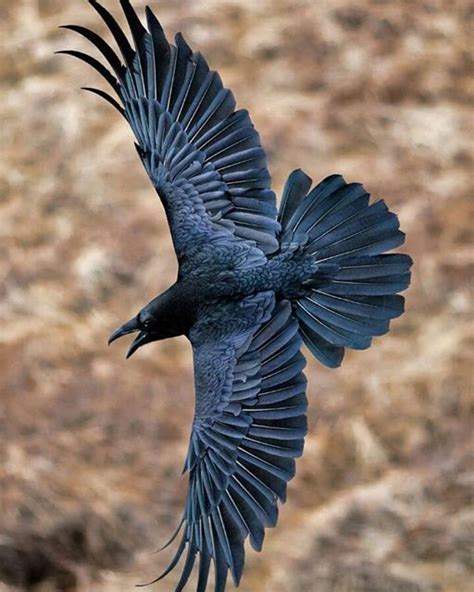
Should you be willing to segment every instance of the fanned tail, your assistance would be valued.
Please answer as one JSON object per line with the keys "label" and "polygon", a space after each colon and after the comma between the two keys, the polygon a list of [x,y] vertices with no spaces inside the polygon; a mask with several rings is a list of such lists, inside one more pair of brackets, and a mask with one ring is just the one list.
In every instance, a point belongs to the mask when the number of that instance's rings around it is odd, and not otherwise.
{"label": "fanned tail", "polygon": [[404,298],[398,294],[409,286],[412,261],[408,255],[384,253],[403,244],[406,236],[399,229],[399,221],[382,200],[369,204],[369,195],[360,183],[347,184],[340,174],[327,177],[308,193],[312,180],[300,170],[296,170],[290,176],[285,187],[279,214],[282,231],[280,239],[282,250],[299,247],[305,255],[310,255],[318,265],[318,271],[308,283],[308,294],[294,302],[294,309],[299,322],[301,336],[313,355],[330,368],[340,366],[344,353],[344,348],[365,349],[369,347],[373,336],[384,335],[389,329],[390,320],[401,315],[404,310]]}

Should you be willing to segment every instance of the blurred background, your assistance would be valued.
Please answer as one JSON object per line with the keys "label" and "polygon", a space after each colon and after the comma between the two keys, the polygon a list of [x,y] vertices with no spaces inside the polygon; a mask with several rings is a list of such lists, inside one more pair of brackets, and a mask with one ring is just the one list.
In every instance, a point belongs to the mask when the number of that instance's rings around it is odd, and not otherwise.
{"label": "blurred background", "polygon": [[[340,370],[331,371],[308,358],[310,433],[277,528],[268,532],[262,555],[249,552],[241,592],[454,592],[474,590],[473,410],[469,283],[473,252],[469,234],[474,213],[472,200],[473,126],[472,32],[474,5],[467,0],[362,0],[357,3],[346,0],[150,0],[169,36],[181,29],[194,48],[201,50],[236,96],[239,106],[249,108],[268,154],[277,193],[291,169],[301,167],[317,181],[334,171],[364,184],[375,197],[383,197],[400,218],[415,265],[405,315],[366,352],[349,352]],[[166,566],[172,550],[151,555],[172,534],[182,512],[187,480],[181,476],[194,406],[191,348],[184,338],[147,346],[125,363],[126,342],[107,348],[107,335],[176,278],[176,263],[163,211],[138,160],[128,126],[110,107],[78,88],[98,81],[93,71],[71,58],[52,55],[56,49],[88,47],[81,39],[57,26],[72,23],[105,30],[85,0],[0,0],[1,153],[0,170],[0,591],[122,592],[153,578]],[[152,589],[169,591],[178,577],[174,574]],[[117,1],[103,1],[122,20]],[[133,2],[143,15],[144,0]]]}

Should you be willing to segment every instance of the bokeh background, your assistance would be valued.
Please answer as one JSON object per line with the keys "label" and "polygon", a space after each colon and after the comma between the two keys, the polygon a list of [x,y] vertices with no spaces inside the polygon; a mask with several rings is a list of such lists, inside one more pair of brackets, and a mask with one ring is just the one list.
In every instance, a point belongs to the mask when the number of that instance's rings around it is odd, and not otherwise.
{"label": "bokeh background", "polygon": [[[252,115],[268,153],[277,193],[291,169],[301,167],[317,180],[335,171],[365,184],[374,196],[382,196],[399,215],[415,265],[405,315],[367,352],[349,352],[341,369],[333,372],[308,359],[310,434],[277,529],[268,531],[263,554],[249,552],[241,592],[454,592],[474,590],[473,412],[469,284],[473,252],[469,234],[474,214],[472,197],[473,129],[472,29],[474,5],[467,0],[294,0],[150,0],[169,35],[181,29],[192,46],[201,50]],[[0,591],[122,592],[156,576],[166,565],[172,551],[151,555],[171,534],[181,515],[187,479],[180,477],[193,413],[191,346],[182,338],[145,347],[127,363],[124,359],[127,343],[106,347],[109,333],[175,279],[176,263],[162,209],[138,160],[127,124],[108,106],[77,89],[98,81],[92,70],[70,58],[52,55],[56,49],[87,47],[80,38],[57,27],[72,22],[105,31],[85,0],[0,0],[0,430]],[[175,575],[151,589],[170,591]],[[103,1],[119,15],[118,1]],[[133,2],[142,11],[145,1]]]}

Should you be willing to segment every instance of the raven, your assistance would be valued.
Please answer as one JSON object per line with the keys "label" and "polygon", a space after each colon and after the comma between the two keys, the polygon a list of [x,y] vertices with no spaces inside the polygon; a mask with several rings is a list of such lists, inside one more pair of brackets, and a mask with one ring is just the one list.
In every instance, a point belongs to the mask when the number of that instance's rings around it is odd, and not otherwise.
{"label": "raven", "polygon": [[79,25],[65,26],[88,39],[101,53],[109,67],[88,54],[72,50],[60,51],[85,61],[105,78],[120,100],[97,88],[85,88],[108,101],[125,117],[135,135],[137,151],[165,209],[179,266],[177,282],[112,334],[109,343],[126,334],[137,333],[126,357],[145,344],[180,335],[188,336],[193,348],[196,401],[194,418],[185,468],[189,473],[189,487],[182,520],[170,543],[183,531],[176,554],[167,569],[155,582],[167,575],[187,552],[176,592],[183,590],[198,559],[197,592],[205,592],[213,563],[216,592],[224,592],[229,571],[237,587],[243,571],[245,539],[256,551],[261,551],[265,528],[277,524],[278,502],[285,502],[288,481],[295,475],[295,459],[302,454],[307,425],[305,360],[300,350],[303,341],[313,355],[328,367],[339,367],[346,348],[367,349],[373,337],[387,333],[390,320],[402,314],[405,300],[399,293],[409,287],[411,260],[406,254],[385,254],[405,241],[397,217],[382,200],[369,204],[369,195],[360,183],[346,183],[341,175],[331,175],[312,188],[312,179],[299,169],[290,173],[278,211],[264,152],[247,110],[236,110],[235,99],[200,53],[194,53],[179,32],[170,45],[156,16],[146,7],[146,29],[128,0],[120,0],[133,40],[132,45],[111,13],[95,0],[88,0],[112,33],[122,57],[99,35]]}

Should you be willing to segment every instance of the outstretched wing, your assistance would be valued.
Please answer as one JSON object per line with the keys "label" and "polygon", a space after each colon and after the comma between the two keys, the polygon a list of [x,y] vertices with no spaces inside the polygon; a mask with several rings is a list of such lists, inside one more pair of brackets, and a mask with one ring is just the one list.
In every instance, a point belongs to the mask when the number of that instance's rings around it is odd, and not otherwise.
{"label": "outstretched wing", "polygon": [[299,350],[301,345],[297,321],[291,316],[291,306],[287,301],[275,305],[272,293],[261,293],[237,303],[230,304],[218,314],[210,310],[208,319],[196,327],[192,336],[195,369],[196,409],[186,467],[190,475],[188,494],[182,524],[184,530],[178,550],[169,567],[159,579],[169,573],[187,550],[181,578],[175,592],[181,591],[186,584],[197,558],[199,565],[197,592],[205,592],[212,561],[215,574],[215,592],[223,592],[229,570],[236,586],[240,580],[244,564],[244,541],[249,536],[251,547],[261,551],[265,527],[275,526],[278,514],[277,501],[285,501],[287,482],[294,476],[295,458],[302,454],[306,427],[306,381],[302,371],[306,361]]}
{"label": "outstretched wing", "polygon": [[135,48],[130,44],[114,17],[95,0],[88,0],[109,28],[122,54],[123,62],[107,42],[94,32],[81,26],[70,25],[65,27],[83,35],[100,51],[110,67],[111,71],[96,59],[84,53],[71,50],[59,52],[68,54],[87,62],[107,80],[119,97],[120,102],[101,90],[90,88],[86,89],[102,96],[124,115],[136,136],[138,150],[148,174],[164,205],[178,259],[189,257],[208,241],[240,239],[258,247],[263,253],[270,253],[278,249],[275,193],[270,190],[270,177],[258,134],[245,110],[235,111],[235,101],[230,90],[224,88],[218,74],[210,70],[204,58],[198,53],[193,53],[179,32],[175,38],[175,46],[168,43],[161,26],[150,9],[146,9],[148,31],[144,28],[128,0],[120,0],[131,31]]}

